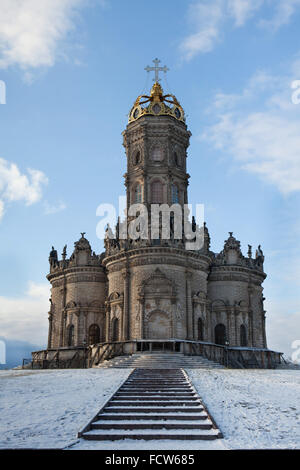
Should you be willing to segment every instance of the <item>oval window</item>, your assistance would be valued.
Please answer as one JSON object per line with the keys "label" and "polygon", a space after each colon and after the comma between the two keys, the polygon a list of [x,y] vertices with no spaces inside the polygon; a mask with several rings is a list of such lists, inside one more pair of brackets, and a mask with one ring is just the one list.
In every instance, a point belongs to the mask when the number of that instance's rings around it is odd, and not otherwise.
{"label": "oval window", "polygon": [[153,107],[152,110],[155,114],[159,114],[161,110],[161,106],[160,105],[156,103]]}

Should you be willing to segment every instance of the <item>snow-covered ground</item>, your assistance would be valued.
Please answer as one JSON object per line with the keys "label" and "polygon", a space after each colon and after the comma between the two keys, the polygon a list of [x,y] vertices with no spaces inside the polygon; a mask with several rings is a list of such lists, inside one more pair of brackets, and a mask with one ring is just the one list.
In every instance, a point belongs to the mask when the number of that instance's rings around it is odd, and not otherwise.
{"label": "snow-covered ground", "polygon": [[226,447],[236,449],[286,448],[291,449],[300,448],[300,371],[296,370],[239,370],[221,369],[217,370],[191,370],[187,371],[189,376],[212,415],[224,435],[224,443]]}
{"label": "snow-covered ground", "polygon": [[86,369],[82,370],[74,369],[73,370],[9,371],[0,371],[0,448],[61,448],[77,441],[77,432],[83,428],[109,398],[120,386],[132,370],[126,369],[117,371],[113,369]]}
{"label": "snow-covered ground", "polygon": [[293,370],[228,370],[224,369],[206,370],[193,369],[187,371],[192,381],[224,435],[224,440],[199,442],[177,441],[138,441],[90,442],[77,439],[77,432],[82,429],[127,377],[131,370],[127,369],[88,369],[84,370],[23,371],[0,371],[0,448],[65,448],[73,444],[71,448],[122,449],[195,449],[248,448],[252,449],[265,448],[300,448],[300,372]]}

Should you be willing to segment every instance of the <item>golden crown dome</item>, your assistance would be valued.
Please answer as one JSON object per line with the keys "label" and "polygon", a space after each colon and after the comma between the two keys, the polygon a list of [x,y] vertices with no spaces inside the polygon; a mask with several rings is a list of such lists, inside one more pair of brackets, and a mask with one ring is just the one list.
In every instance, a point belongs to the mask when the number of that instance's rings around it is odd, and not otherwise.
{"label": "golden crown dome", "polygon": [[146,95],[140,95],[136,100],[129,114],[129,123],[135,121],[141,117],[147,115],[167,115],[171,116],[180,121],[185,122],[185,118],[184,111],[177,99],[174,95],[170,94],[164,95],[163,90],[159,82],[155,82],[150,92],[150,96]]}

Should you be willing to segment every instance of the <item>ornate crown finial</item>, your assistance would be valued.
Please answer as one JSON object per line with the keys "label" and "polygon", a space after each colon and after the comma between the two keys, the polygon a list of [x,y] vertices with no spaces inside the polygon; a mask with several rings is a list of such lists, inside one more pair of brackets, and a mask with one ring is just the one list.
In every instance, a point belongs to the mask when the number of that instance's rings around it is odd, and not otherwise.
{"label": "ornate crown finial", "polygon": [[180,121],[185,122],[185,118],[184,111],[176,97],[171,94],[164,95],[163,90],[160,84],[159,72],[162,71],[165,73],[169,70],[166,66],[162,67],[159,66],[160,60],[156,58],[152,61],[154,62],[154,67],[149,66],[145,67],[146,72],[154,71],[155,73],[154,83],[150,92],[150,96],[146,95],[140,95],[136,100],[129,114],[129,123],[138,119],[146,115],[168,115]]}

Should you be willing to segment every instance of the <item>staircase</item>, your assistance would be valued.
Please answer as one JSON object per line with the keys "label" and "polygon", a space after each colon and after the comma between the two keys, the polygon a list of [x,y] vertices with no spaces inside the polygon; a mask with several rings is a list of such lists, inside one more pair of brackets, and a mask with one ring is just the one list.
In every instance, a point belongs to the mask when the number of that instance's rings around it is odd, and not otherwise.
{"label": "staircase", "polygon": [[134,354],[130,356],[118,356],[112,359],[103,362],[96,366],[102,368],[131,368],[154,369],[176,369],[181,368],[185,369],[202,368],[223,368],[225,367],[216,362],[209,360],[202,356],[186,356],[181,353],[146,353]]}
{"label": "staircase", "polygon": [[83,431],[77,435],[83,439],[100,441],[107,440],[136,439],[151,440],[169,439],[183,440],[214,440],[223,437],[189,380],[185,372],[181,369],[136,369]]}

